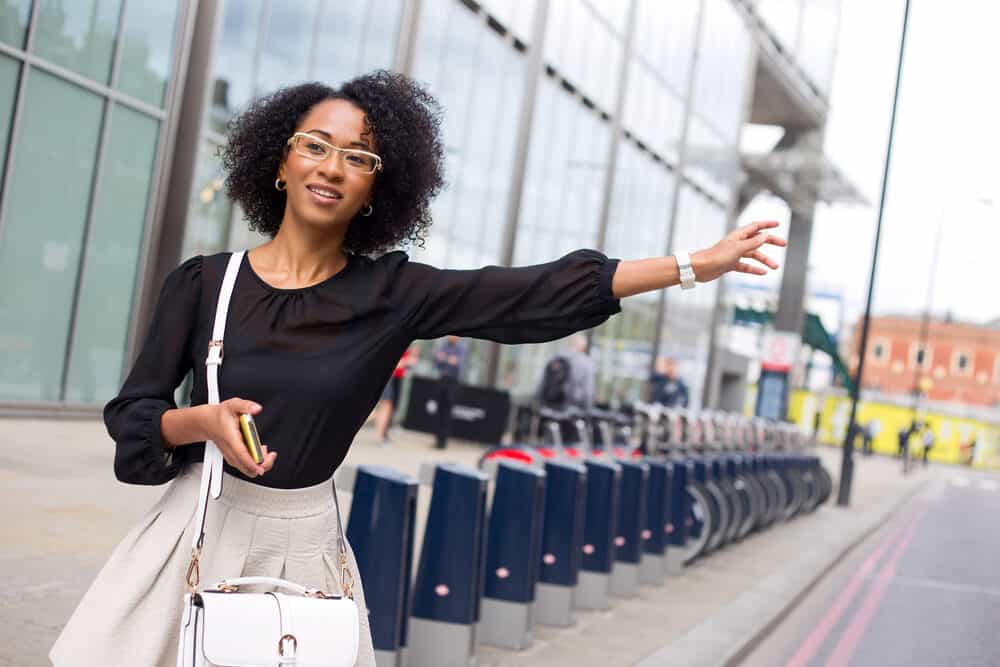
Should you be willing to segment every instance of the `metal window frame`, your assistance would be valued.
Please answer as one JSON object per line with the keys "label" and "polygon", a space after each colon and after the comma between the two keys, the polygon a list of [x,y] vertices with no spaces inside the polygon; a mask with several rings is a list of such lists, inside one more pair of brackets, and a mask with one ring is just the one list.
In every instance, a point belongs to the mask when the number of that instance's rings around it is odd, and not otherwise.
{"label": "metal window frame", "polygon": [[21,120],[23,109],[26,86],[31,67],[36,65],[35,58],[28,53],[33,46],[39,12],[37,5],[33,3],[25,38],[23,51],[0,42],[0,52],[20,60],[21,65],[8,134],[7,154],[3,173],[0,177],[0,243],[5,232],[6,208],[9,191],[9,186],[16,154],[16,139],[19,135]]}
{"label": "metal window frame", "polygon": [[[110,99],[105,98],[97,149],[95,158],[88,205],[81,235],[79,256],[70,307],[70,320],[65,342],[62,371],[60,380],[59,401],[65,402],[70,371],[77,334],[77,326],[83,282],[86,276],[88,252],[93,233],[94,219],[103,173],[113,113],[115,105]],[[120,5],[108,87],[115,89],[118,83],[129,0],[122,0]]]}
{"label": "metal window frame", "polygon": [[[608,162],[603,186],[596,244],[598,249],[605,249],[612,201],[614,194],[614,184],[617,173],[619,148],[620,141],[625,140],[622,119],[632,57],[637,8],[637,0],[629,0],[629,5],[627,10],[625,32],[621,37],[622,45],[622,60],[618,76],[618,86],[615,94],[616,100],[611,122],[611,130],[607,155]],[[592,338],[592,329],[588,333],[588,338]],[[590,8],[589,3],[584,3]]]}
{"label": "metal window frame", "polygon": [[[702,407],[713,408],[718,406],[721,390],[721,373],[718,369],[720,356],[718,348],[721,326],[726,315],[726,306],[729,283],[726,279],[721,278],[716,292],[710,322],[706,376],[702,393]],[[741,118],[741,127],[749,121],[753,105],[755,76],[760,56],[758,42],[752,38],[752,29],[748,26],[750,48],[747,59],[746,87],[744,91],[743,110]],[[740,212],[740,197],[742,186],[734,187],[726,206],[727,225],[726,234],[736,229]]]}
{"label": "metal window frame", "polygon": [[397,35],[396,49],[393,68],[397,71],[406,75],[412,75],[414,52],[420,18],[423,7],[423,0],[403,0],[399,27]]}
{"label": "metal window frame", "polygon": [[[158,119],[163,119],[167,115],[164,110],[132,96],[117,90],[112,85],[102,84],[54,63],[45,60],[34,54],[0,42],[0,53],[21,61],[32,68],[41,70],[91,92],[95,93],[112,101]],[[117,43],[113,53],[119,53],[120,49]],[[122,0],[124,7],[128,0]],[[175,0],[181,2],[191,0]],[[26,48],[31,48],[30,43]]]}
{"label": "metal window frame", "polygon": [[[684,175],[687,166],[688,140],[694,107],[693,102],[695,81],[702,48],[702,37],[705,21],[705,10],[706,0],[700,0],[695,20],[693,50],[689,65],[686,86],[686,94],[683,99],[684,109],[676,167],[676,176],[671,196],[670,209],[666,223],[668,228],[664,254],[669,255],[673,249],[676,233],[681,189],[686,184],[692,185]],[[653,350],[650,371],[654,371],[656,358],[663,343],[663,331],[667,316],[667,291],[661,289],[654,333]]]}

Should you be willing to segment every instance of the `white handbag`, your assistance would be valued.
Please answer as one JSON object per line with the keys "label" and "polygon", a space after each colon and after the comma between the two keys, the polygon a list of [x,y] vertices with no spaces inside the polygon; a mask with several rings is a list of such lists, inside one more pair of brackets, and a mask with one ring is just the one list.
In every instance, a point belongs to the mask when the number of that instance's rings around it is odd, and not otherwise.
{"label": "white handbag", "polygon": [[[359,635],[358,609],[352,594],[353,578],[349,569],[346,545],[335,487],[333,491],[338,523],[338,549],[342,591],[337,594],[308,589],[296,583],[270,577],[244,577],[224,579],[213,587],[200,590],[199,561],[203,553],[205,520],[209,498],[218,498],[222,491],[223,457],[214,442],[208,441],[206,446],[190,563],[179,637],[177,667],[352,667],[357,660]],[[244,253],[239,251],[231,256],[221,288],[206,362],[209,404],[219,404],[218,368],[221,364],[226,320],[233,288]],[[276,590],[266,593],[245,593],[240,586],[264,585]]]}

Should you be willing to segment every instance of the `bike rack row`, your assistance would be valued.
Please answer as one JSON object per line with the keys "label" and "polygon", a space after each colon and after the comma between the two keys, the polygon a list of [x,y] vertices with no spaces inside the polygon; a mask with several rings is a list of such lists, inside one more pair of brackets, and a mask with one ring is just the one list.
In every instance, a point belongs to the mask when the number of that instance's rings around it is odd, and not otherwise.
{"label": "bike rack row", "polygon": [[691,562],[781,522],[812,511],[829,497],[832,482],[816,457],[804,453],[802,436],[785,426],[718,413],[675,411],[640,404],[623,411],[596,411],[591,414],[539,412],[540,440],[488,450],[477,468],[439,463],[426,478],[433,491],[421,551],[415,562],[413,550],[418,481],[382,466],[358,467],[347,531],[362,573],[378,666],[444,667],[469,665],[481,643],[519,650],[529,646],[533,625],[572,626],[577,609],[609,609],[613,597],[634,597],[642,585],[658,586]]}

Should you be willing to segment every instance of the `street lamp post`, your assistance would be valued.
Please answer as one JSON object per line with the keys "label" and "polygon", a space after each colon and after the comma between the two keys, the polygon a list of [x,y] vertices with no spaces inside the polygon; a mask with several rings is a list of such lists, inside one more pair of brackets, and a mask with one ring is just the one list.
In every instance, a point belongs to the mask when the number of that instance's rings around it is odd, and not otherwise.
{"label": "street lamp post", "polygon": [[851,394],[851,410],[843,446],[840,479],[837,502],[840,507],[849,505],[853,474],[853,454],[855,434],[854,428],[866,354],[870,317],[873,295],[886,193],[891,161],[895,127],[908,23],[910,0],[905,0],[903,23],[897,65],[895,86],[881,189],[871,268],[869,276],[866,306],[863,319],[857,372]]}

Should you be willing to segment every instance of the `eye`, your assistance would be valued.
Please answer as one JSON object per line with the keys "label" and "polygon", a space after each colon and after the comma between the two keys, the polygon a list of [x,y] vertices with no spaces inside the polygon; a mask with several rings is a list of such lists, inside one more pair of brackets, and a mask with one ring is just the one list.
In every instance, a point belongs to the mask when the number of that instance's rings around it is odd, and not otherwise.
{"label": "eye", "polygon": [[366,156],[355,153],[348,153],[345,157],[346,161],[351,164],[357,166],[361,166],[368,167],[370,164],[370,159]]}
{"label": "eye", "polygon": [[307,141],[304,145],[307,150],[312,153],[317,155],[321,155],[326,153],[326,148],[324,145],[314,141]]}

